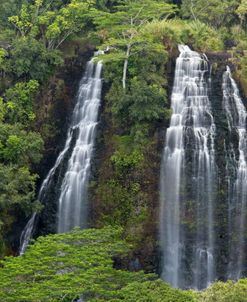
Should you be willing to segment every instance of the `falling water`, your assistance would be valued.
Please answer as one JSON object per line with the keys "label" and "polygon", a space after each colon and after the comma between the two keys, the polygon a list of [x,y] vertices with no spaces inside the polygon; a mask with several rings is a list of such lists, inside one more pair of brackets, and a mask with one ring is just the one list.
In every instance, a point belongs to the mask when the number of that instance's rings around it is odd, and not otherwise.
{"label": "falling water", "polygon": [[[39,191],[38,198],[39,201],[44,201],[46,195],[45,195],[47,191],[53,178],[54,174],[56,170],[60,165],[66,154],[69,149],[72,139],[73,130],[72,132],[70,128],[67,134],[67,137],[66,142],[64,148],[60,154],[59,155],[52,169],[51,169],[46,177],[43,182]],[[32,237],[34,228],[35,221],[37,216],[37,212],[34,212],[25,227],[21,234],[20,241],[19,255],[23,255]]]}
{"label": "falling water", "polygon": [[228,278],[233,279],[238,279],[243,276],[246,256],[246,226],[247,204],[247,163],[246,159],[247,149],[247,138],[246,125],[247,113],[240,96],[238,88],[236,83],[232,77],[229,66],[223,75],[223,83],[222,87],[223,91],[223,104],[226,114],[230,135],[234,138],[234,133],[237,134],[238,144],[237,151],[232,146],[227,155],[228,161],[235,169],[229,178],[228,187],[228,221],[229,245]]}
{"label": "falling water", "polygon": [[[73,112],[72,121],[67,134],[66,142],[64,148],[58,157],[53,167],[49,172],[42,184],[38,196],[38,200],[42,202],[46,199],[46,193],[52,182],[55,172],[65,157],[73,143],[74,138],[76,137],[75,145],[68,163],[67,170],[61,188],[61,192],[59,200],[58,225],[58,232],[65,232],[76,226],[85,226],[87,214],[87,189],[90,170],[90,163],[92,154],[98,115],[98,111],[100,104],[101,89],[102,83],[101,79],[102,63],[98,62],[96,65],[92,60],[88,62],[84,76],[81,81],[79,87],[76,104]],[[25,251],[32,236],[35,220],[38,213],[33,213],[21,235],[19,252],[21,256]],[[103,51],[95,54],[96,56],[103,53]]]}
{"label": "falling water", "polygon": [[34,212],[29,220],[21,234],[20,240],[20,244],[19,255],[23,255],[27,247],[32,236],[34,224],[37,214],[38,213]]}
{"label": "falling water", "polygon": [[88,63],[86,74],[81,83],[79,90],[78,98],[73,117],[72,126],[73,130],[77,132],[77,139],[73,151],[69,160],[67,169],[61,188],[61,193],[59,199],[58,226],[58,231],[59,233],[68,231],[74,227],[77,226],[85,227],[87,218],[87,191],[92,153],[94,144],[95,132],[97,123],[98,111],[100,104],[101,90],[102,86],[101,75],[102,65],[100,62],[96,66],[92,61]]}
{"label": "falling water", "polygon": [[162,253],[162,278],[175,287],[200,289],[206,287],[215,279],[214,262],[214,232],[213,228],[214,220],[214,186],[215,180],[214,137],[215,127],[211,111],[208,95],[209,65],[205,56],[190,50],[188,46],[179,46],[180,54],[176,62],[175,76],[171,100],[172,115],[169,127],[167,131],[162,163],[160,184],[161,188],[161,199],[160,234]]}

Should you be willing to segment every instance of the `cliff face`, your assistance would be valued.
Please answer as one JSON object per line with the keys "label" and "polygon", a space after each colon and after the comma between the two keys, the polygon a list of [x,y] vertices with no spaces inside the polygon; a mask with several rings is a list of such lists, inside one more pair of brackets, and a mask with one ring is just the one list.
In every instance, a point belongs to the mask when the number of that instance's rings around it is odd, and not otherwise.
{"label": "cliff face", "polygon": [[[135,246],[135,251],[130,260],[121,264],[133,269],[133,262],[138,263],[137,267],[142,268],[148,271],[154,271],[159,272],[159,247],[158,243],[159,237],[159,181],[161,157],[164,145],[166,129],[169,125],[168,121],[164,119],[155,125],[153,131],[149,133],[149,140],[151,143],[146,147],[145,158],[145,164],[140,175],[136,174],[133,180],[130,176],[129,181],[139,180],[147,214],[140,220],[132,220],[124,225],[126,236]],[[216,223],[214,228],[217,244],[216,269],[219,273],[220,279],[225,279],[228,253],[227,222],[227,201],[226,158],[226,150],[229,146],[230,140],[237,149],[237,137],[230,138],[228,133],[226,117],[222,105],[223,96],[222,89],[222,76],[228,64],[234,72],[234,67],[231,62],[230,57],[227,53],[207,53],[211,68],[211,82],[209,94],[216,127],[215,148],[215,152],[217,171],[217,186],[215,211]],[[121,201],[122,196],[115,194],[114,188],[108,187],[110,192],[106,193],[105,188],[107,179],[114,177],[114,170],[110,160],[114,150],[114,136],[122,131],[114,125],[111,114],[110,102],[103,101],[98,129],[95,153],[92,170],[91,194],[90,198],[92,207],[91,210],[91,226],[102,226],[106,221],[110,223],[122,223],[118,220],[117,212],[120,211],[121,203],[116,198],[117,195]],[[175,52],[166,65],[167,90],[169,103],[170,103],[170,96],[173,84],[175,61],[177,55]],[[132,210],[137,216],[140,209],[140,203],[136,202]],[[114,217],[112,222],[104,217],[113,216]],[[115,197],[115,205],[110,199],[111,195]],[[105,90],[104,95],[108,92],[105,85]],[[128,187],[127,181],[123,186]],[[105,199],[108,198],[108,205]]]}
{"label": "cliff face", "polygon": [[[93,161],[89,193],[90,209],[89,225],[93,227],[100,227],[106,224],[118,224],[124,227],[126,238],[135,245],[134,252],[128,259],[122,260],[117,265],[126,267],[132,270],[143,268],[147,271],[159,271],[159,188],[160,165],[165,139],[166,130],[169,125],[169,119],[165,118],[154,125],[148,136],[149,142],[146,147],[144,154],[144,163],[141,169],[132,170],[120,179],[121,188],[117,187],[112,181],[115,176],[111,158],[114,153],[116,135],[122,132],[121,126],[115,124],[112,116],[111,109],[112,104],[108,101],[106,96],[110,87],[110,83],[104,83]],[[64,65],[42,90],[37,107],[39,114],[39,120],[36,125],[46,136],[46,151],[40,165],[36,168],[40,176],[40,182],[44,179],[49,170],[53,165],[65,142],[67,129],[80,79],[84,71],[86,62],[92,53],[90,46],[86,49],[82,49],[78,46],[74,48],[74,56],[66,59]],[[210,97],[217,130],[216,135],[216,159],[218,170],[218,185],[216,214],[219,219],[216,230],[220,243],[218,247],[219,254],[218,269],[224,277],[225,262],[227,258],[226,245],[226,227],[225,218],[221,217],[226,205],[226,193],[224,145],[228,144],[226,119],[222,110],[222,74],[229,58],[226,53],[220,54],[207,54],[212,67],[212,76]],[[57,214],[57,197],[66,166],[66,158],[54,175],[56,185],[52,185],[47,193],[43,210],[37,223],[35,236],[56,232]],[[169,102],[173,84],[175,62],[177,53],[173,53],[165,67],[166,88]],[[131,183],[138,183],[138,198],[133,201],[129,201],[129,195],[133,196],[133,192],[129,192]],[[132,218],[123,221],[122,212],[126,217],[131,216]],[[123,209],[129,202],[133,202],[129,208]]]}
{"label": "cliff face", "polygon": [[[116,178],[116,172],[110,159],[116,150],[116,136],[122,133],[124,128],[117,126],[111,113],[111,108],[112,104],[106,100],[106,96],[109,90],[109,85],[104,85],[103,97],[95,147],[95,151],[92,166],[92,173],[90,191],[90,200],[91,204],[90,219],[90,225],[100,227],[105,224],[121,224],[124,228],[126,237],[135,246],[134,253],[117,265],[126,267],[132,270],[140,269],[144,269],[149,272],[159,271],[159,246],[158,242],[159,238],[159,182],[161,158],[164,145],[166,129],[169,124],[169,119],[165,118],[154,124],[153,128],[149,133],[148,139],[149,143],[145,146],[144,159],[144,164],[141,168],[137,168],[128,172],[121,176],[122,180],[120,178],[121,189],[112,183],[112,179]],[[175,61],[175,56],[172,56],[165,67],[164,82],[168,97],[170,96],[173,82]],[[131,201],[126,201],[129,197],[128,192],[131,195],[129,183],[137,183],[141,186],[136,194],[140,194],[142,198],[135,200],[133,196]],[[123,215],[122,205],[129,202],[133,202],[133,207],[129,207]],[[132,216],[137,217],[125,220],[121,216]],[[127,194],[123,193],[126,188]]]}

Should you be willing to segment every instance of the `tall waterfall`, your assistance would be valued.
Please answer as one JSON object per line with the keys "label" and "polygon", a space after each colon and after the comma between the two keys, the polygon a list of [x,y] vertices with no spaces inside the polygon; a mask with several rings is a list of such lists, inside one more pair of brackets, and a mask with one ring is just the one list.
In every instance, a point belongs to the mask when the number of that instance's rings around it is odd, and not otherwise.
{"label": "tall waterfall", "polygon": [[240,96],[238,88],[236,83],[232,77],[229,66],[223,75],[223,83],[222,87],[223,91],[223,104],[226,114],[230,136],[231,136],[233,142],[234,135],[237,136],[238,145],[236,150],[232,145],[227,155],[228,163],[233,169],[232,175],[228,171],[228,225],[229,249],[228,272],[228,278],[233,279],[237,279],[243,276],[246,258],[246,246],[247,198],[247,134],[246,129],[247,113]]}
{"label": "tall waterfall", "polygon": [[214,231],[214,206],[215,178],[216,170],[215,166],[214,143],[215,127],[208,96],[210,73],[206,56],[190,50],[188,46],[179,46],[180,54],[176,61],[175,77],[171,99],[172,114],[169,128],[167,130],[166,139],[162,162],[160,183],[161,191],[160,237],[162,253],[162,278],[175,287],[202,289],[215,280],[214,252],[215,248]]}
{"label": "tall waterfall", "polygon": [[[102,83],[101,77],[102,67],[101,61],[96,64],[92,60],[87,63],[87,67],[84,75],[80,83],[76,102],[72,117],[71,124],[68,130],[66,142],[64,148],[58,157],[53,167],[49,172],[42,184],[37,198],[42,202],[45,200],[47,191],[52,182],[55,172],[67,155],[72,146],[73,150],[68,163],[67,168],[61,187],[61,191],[58,204],[58,232],[65,232],[76,226],[85,227],[87,218],[87,190],[90,171],[90,165],[94,143],[95,134],[100,103]],[[21,256],[25,251],[28,244],[32,236],[35,220],[38,214],[34,213],[28,222],[21,235],[19,252]],[[102,54],[102,52],[97,54]]]}
{"label": "tall waterfall", "polygon": [[58,228],[59,233],[68,231],[74,227],[77,226],[85,227],[87,222],[87,193],[91,158],[94,144],[95,132],[97,123],[98,111],[100,104],[101,91],[102,85],[101,76],[102,64],[98,63],[95,68],[94,62],[89,62],[87,68],[86,74],[82,81],[79,89],[78,100],[74,112],[72,123],[72,129],[77,132],[77,139],[73,151],[69,160],[67,169],[61,188],[61,193],[59,199]]}

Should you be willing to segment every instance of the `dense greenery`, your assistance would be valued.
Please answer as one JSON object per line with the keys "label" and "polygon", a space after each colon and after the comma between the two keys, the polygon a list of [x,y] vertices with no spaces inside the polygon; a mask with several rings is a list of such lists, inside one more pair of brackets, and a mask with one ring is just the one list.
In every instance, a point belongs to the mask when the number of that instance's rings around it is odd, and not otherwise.
{"label": "dense greenery", "polygon": [[225,284],[218,283],[201,293],[173,289],[153,274],[145,274],[141,271],[133,272],[114,268],[113,258],[118,261],[126,256],[129,252],[131,247],[122,238],[122,229],[106,227],[102,229],[90,229],[83,231],[76,229],[67,234],[51,235],[39,238],[34,245],[30,247],[24,256],[6,259],[2,262],[3,268],[0,269],[0,301],[11,302],[66,301],[77,301],[80,297],[87,301],[108,301],[116,302],[120,301],[139,302],[207,302],[219,301],[226,302],[242,302],[246,301],[245,289],[247,280],[242,280],[237,283],[229,282]]}
{"label": "dense greenery", "polygon": [[[130,284],[135,287],[144,282],[157,279],[155,275],[146,275],[142,272],[133,273],[126,271],[113,268],[113,257],[122,257],[126,255],[129,250],[128,244],[121,239],[122,233],[121,229],[107,227],[101,230],[87,230],[85,231],[75,230],[69,234],[61,235],[52,235],[38,239],[34,246],[30,247],[24,256],[15,258],[9,258],[2,262],[3,267],[0,271],[0,297],[1,301],[74,301],[82,296],[88,301],[120,301],[127,296],[134,289],[126,287]],[[169,295],[168,301],[172,302],[193,301],[192,296],[167,287],[158,283],[157,287],[164,291]],[[145,283],[142,290],[146,290]],[[188,300],[184,300],[187,296]]]}
{"label": "dense greenery", "polygon": [[[75,231],[67,235],[59,235],[42,238],[21,258],[8,258],[0,271],[0,301],[76,301],[82,295],[88,301],[182,301],[225,301],[245,301],[246,281],[217,283],[207,290],[199,294],[172,289],[155,276],[114,269],[112,257],[122,259],[123,267],[136,253],[141,260],[141,265],[148,271],[154,271],[156,267],[155,260],[148,259],[157,249],[158,183],[160,156],[159,136],[161,128],[165,128],[170,116],[169,103],[169,82],[171,78],[171,65],[177,55],[177,44],[187,44],[194,49],[208,53],[215,52],[229,54],[235,67],[235,73],[247,95],[247,0],[185,0],[181,1],[145,0],[1,0],[0,9],[0,257],[16,253],[21,230],[33,211],[42,211],[42,207],[37,199],[38,175],[42,169],[39,164],[43,157],[49,157],[49,146],[59,142],[51,140],[61,132],[52,110],[54,95],[58,95],[59,100],[65,98],[64,94],[72,88],[64,85],[67,62],[76,65],[80,59],[87,60],[87,50],[101,49],[107,51],[98,58],[104,62],[104,107],[102,111],[105,132],[100,137],[103,147],[95,181],[91,183],[91,198],[94,211],[92,225],[105,228],[101,230]],[[133,245],[129,254],[129,243]]]}

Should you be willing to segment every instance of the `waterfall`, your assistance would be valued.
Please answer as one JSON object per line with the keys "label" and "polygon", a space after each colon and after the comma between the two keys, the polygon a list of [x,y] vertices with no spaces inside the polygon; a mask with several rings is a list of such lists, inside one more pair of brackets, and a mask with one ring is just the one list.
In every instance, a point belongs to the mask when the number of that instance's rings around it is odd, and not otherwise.
{"label": "waterfall", "polygon": [[[49,187],[52,180],[55,172],[64,158],[64,157],[69,149],[72,140],[72,136],[73,132],[69,129],[67,136],[66,142],[64,148],[60,153],[52,169],[51,169],[46,177],[42,183],[38,196],[38,200],[42,202],[43,201],[45,200],[45,196],[46,192]],[[37,216],[37,212],[34,212],[25,227],[21,234],[20,241],[19,255],[23,255],[32,237],[34,228],[35,221]]]}
{"label": "waterfall", "polygon": [[160,181],[160,200],[161,204],[160,223],[160,238],[162,254],[162,278],[175,287],[200,289],[209,285],[215,278],[214,252],[215,248],[214,229],[214,200],[216,169],[215,165],[214,144],[215,127],[208,96],[210,76],[209,65],[206,56],[193,51],[187,46],[179,45],[180,54],[176,61],[175,75],[171,100],[172,114],[169,127],[167,131],[162,161]]}
{"label": "waterfall", "polygon": [[246,159],[247,149],[247,138],[246,125],[247,113],[243,103],[236,83],[232,77],[229,66],[223,75],[223,82],[222,86],[223,94],[223,107],[226,113],[229,132],[233,141],[234,137],[235,133],[238,141],[237,149],[236,150],[232,144],[227,154],[227,164],[232,167],[233,173],[229,173],[228,178],[228,229],[229,245],[228,278],[231,279],[238,279],[243,276],[246,258],[246,245],[245,241],[246,231],[247,201],[247,163]]}
{"label": "waterfall", "polygon": [[[46,193],[52,182],[55,172],[62,162],[72,145],[73,150],[68,163],[66,172],[62,183],[60,196],[58,204],[58,232],[65,232],[76,226],[85,227],[87,218],[87,190],[90,171],[90,164],[92,155],[99,108],[102,84],[101,76],[102,66],[101,61],[95,64],[92,60],[87,63],[87,67],[84,75],[80,83],[75,106],[72,117],[71,124],[68,130],[66,142],[62,151],[59,155],[53,167],[49,172],[42,184],[38,196],[38,200],[42,202],[46,199]],[[21,256],[25,251],[32,236],[34,225],[37,214],[35,211],[21,234],[19,252]],[[103,54],[103,52],[99,52],[94,55]],[[75,145],[72,144],[75,139]]]}
{"label": "waterfall", "polygon": [[34,225],[37,214],[37,212],[34,212],[29,220],[21,234],[20,241],[19,255],[23,255],[24,254],[27,247],[29,243],[32,236]]}
{"label": "waterfall", "polygon": [[86,227],[87,219],[87,192],[91,160],[94,143],[95,133],[97,123],[98,111],[100,104],[100,100],[102,84],[101,77],[102,64],[98,63],[95,68],[94,62],[89,62],[87,68],[86,74],[82,81],[79,89],[78,100],[75,109],[72,121],[72,127],[74,131],[77,131],[77,137],[73,151],[69,160],[66,173],[61,186],[61,193],[59,199],[58,226],[58,233],[66,232],[77,226]]}

